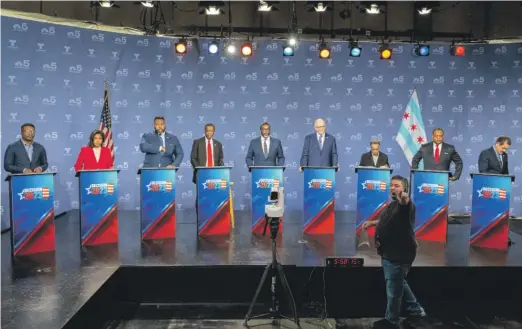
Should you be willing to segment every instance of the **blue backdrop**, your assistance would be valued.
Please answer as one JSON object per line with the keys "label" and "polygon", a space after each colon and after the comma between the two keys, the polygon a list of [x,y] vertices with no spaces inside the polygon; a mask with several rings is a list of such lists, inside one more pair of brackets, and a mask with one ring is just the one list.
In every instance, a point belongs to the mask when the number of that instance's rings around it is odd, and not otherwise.
{"label": "blue backdrop", "polygon": [[[297,170],[304,136],[312,132],[314,118],[325,117],[330,133],[336,137],[341,168],[337,175],[336,209],[355,211],[356,199],[355,168],[362,152],[367,152],[372,136],[382,139],[382,151],[388,154],[395,173],[407,175],[409,166],[395,139],[403,112],[413,89],[417,89],[427,132],[439,126],[445,129],[447,142],[454,144],[464,160],[464,173],[459,181],[450,185],[450,212],[470,212],[472,183],[467,173],[477,171],[478,152],[492,145],[496,135],[509,134],[515,143],[509,153],[510,172],[518,174],[522,171],[521,156],[515,151],[522,141],[522,44],[469,45],[465,57],[450,57],[448,45],[432,46],[432,56],[423,58],[413,57],[411,44],[393,44],[393,59],[387,61],[378,59],[377,44],[363,44],[362,58],[349,57],[348,43],[333,43],[331,60],[318,59],[316,42],[302,42],[294,57],[282,57],[282,42],[262,41],[255,44],[254,56],[250,58],[230,57],[223,54],[211,55],[206,51],[208,40],[200,40],[199,55],[191,42],[187,56],[177,56],[173,50],[174,40],[160,37],[123,35],[2,17],[2,157],[7,145],[19,138],[20,125],[27,121],[36,124],[36,140],[46,146],[51,170],[57,171],[55,205],[57,213],[78,207],[78,191],[72,168],[81,146],[86,144],[90,132],[98,127],[103,100],[104,78],[110,81],[110,101],[116,149],[116,162],[120,172],[120,209],[136,209],[139,205],[139,182],[136,172],[144,157],[139,150],[140,134],[153,130],[152,118],[156,115],[165,115],[168,129],[179,137],[186,155],[177,176],[178,210],[193,208],[195,192],[189,160],[192,140],[203,135],[204,123],[216,123],[216,137],[224,143],[225,165],[233,165],[234,203],[236,209],[250,211],[250,176],[243,163],[250,139],[259,135],[259,125],[263,120],[271,122],[273,135],[282,140],[287,163],[284,180],[288,209],[302,209],[303,177]],[[512,215],[522,215],[522,190],[517,183],[513,188]],[[8,225],[7,183],[2,184],[2,229]]]}

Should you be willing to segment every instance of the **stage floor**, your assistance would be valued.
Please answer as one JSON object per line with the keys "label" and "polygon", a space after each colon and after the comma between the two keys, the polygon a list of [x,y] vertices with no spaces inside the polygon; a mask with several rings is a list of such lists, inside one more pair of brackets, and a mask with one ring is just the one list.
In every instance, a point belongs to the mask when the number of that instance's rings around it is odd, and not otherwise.
{"label": "stage floor", "polygon": [[[119,246],[105,246],[82,251],[79,241],[79,214],[73,211],[56,220],[57,249],[54,257],[41,265],[25,264],[13,267],[10,256],[11,250],[10,232],[2,233],[2,328],[61,328],[121,265],[148,266],[266,265],[271,259],[270,237],[254,236],[250,233],[250,215],[236,213],[236,227],[229,237],[207,239],[197,238],[195,212],[178,213],[177,236],[176,240],[142,244],[140,240],[139,212],[120,212],[119,228],[120,240]],[[367,266],[380,266],[380,259],[373,248],[363,247],[358,249],[354,231],[353,216],[344,214],[336,223],[336,232],[334,236],[307,236],[302,234],[300,214],[296,213],[285,217],[283,232],[278,238],[278,259],[283,264],[301,266],[323,266],[325,256],[340,256],[363,257]],[[522,236],[511,231],[511,238],[515,244],[506,253],[468,247],[469,224],[453,224],[448,226],[448,241],[446,245],[421,241],[419,251],[414,266],[457,267],[489,266],[502,267],[522,266]]]}

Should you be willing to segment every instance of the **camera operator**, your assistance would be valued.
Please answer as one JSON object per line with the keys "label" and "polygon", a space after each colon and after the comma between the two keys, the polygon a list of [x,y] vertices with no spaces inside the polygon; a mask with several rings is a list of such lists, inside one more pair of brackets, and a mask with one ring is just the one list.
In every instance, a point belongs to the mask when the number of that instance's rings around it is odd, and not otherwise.
{"label": "camera operator", "polygon": [[386,283],[387,305],[385,318],[374,323],[373,328],[377,329],[398,328],[402,302],[409,316],[403,322],[404,328],[412,328],[421,323],[426,314],[423,308],[417,301],[406,280],[410,268],[416,256],[417,244],[414,233],[415,207],[408,194],[408,180],[399,175],[391,177],[390,192],[392,200],[384,210],[378,220],[363,223],[363,229],[376,224],[375,241],[378,253],[381,257],[384,275]]}

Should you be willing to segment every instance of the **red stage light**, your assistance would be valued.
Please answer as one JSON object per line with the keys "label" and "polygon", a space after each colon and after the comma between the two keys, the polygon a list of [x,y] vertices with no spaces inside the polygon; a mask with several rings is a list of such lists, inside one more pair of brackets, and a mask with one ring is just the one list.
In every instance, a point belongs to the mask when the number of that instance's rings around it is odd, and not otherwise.
{"label": "red stage light", "polygon": [[453,56],[464,56],[465,54],[465,47],[463,46],[451,46],[450,49],[450,54]]}

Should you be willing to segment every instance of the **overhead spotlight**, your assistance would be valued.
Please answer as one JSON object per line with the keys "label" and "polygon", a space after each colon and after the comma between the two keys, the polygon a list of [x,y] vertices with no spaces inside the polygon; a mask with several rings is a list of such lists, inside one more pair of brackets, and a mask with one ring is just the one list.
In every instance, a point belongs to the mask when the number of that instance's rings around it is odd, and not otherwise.
{"label": "overhead spotlight", "polygon": [[278,11],[278,8],[272,5],[276,4],[274,3],[279,3],[279,1],[263,1],[261,0],[259,4],[258,9],[259,12],[263,12]]}
{"label": "overhead spotlight", "polygon": [[175,45],[175,50],[177,54],[186,54],[187,50],[187,41],[183,39],[180,39]]}
{"label": "overhead spotlight", "polygon": [[252,56],[253,52],[253,48],[251,43],[248,41],[241,46],[241,52],[242,56],[247,57],[248,57]]}
{"label": "overhead spotlight", "polygon": [[236,52],[236,46],[232,43],[228,43],[226,47],[226,49],[227,53],[231,54],[235,54]]}
{"label": "overhead spotlight", "polygon": [[283,56],[294,56],[294,48],[292,46],[288,45],[286,45],[283,49]]}
{"label": "overhead spotlight", "polygon": [[415,45],[413,51],[414,49],[414,54],[417,56],[425,57],[430,55],[430,46],[428,45]]}
{"label": "overhead spotlight", "polygon": [[205,14],[210,16],[214,16],[224,14],[224,11],[220,8],[224,7],[224,2],[222,1],[200,1],[198,6],[205,9],[199,13],[201,14]]}
{"label": "overhead spotlight", "polygon": [[431,14],[433,9],[440,6],[440,2],[428,1],[417,1],[419,2],[415,2],[415,8],[419,14],[420,15],[427,15]]}
{"label": "overhead spotlight", "polygon": [[288,45],[293,47],[297,44],[297,40],[296,38],[292,36],[292,38],[291,36],[288,40]]}
{"label": "overhead spotlight", "polygon": [[154,6],[154,5],[153,1],[141,1],[141,4],[145,7],[149,8],[153,8]]}
{"label": "overhead spotlight", "polygon": [[208,45],[208,50],[210,54],[216,54],[219,50],[219,45],[217,41],[216,40],[212,40]]}
{"label": "overhead spotlight", "polygon": [[322,1],[310,1],[305,5],[313,7],[309,9],[308,12],[312,12],[314,11],[319,13],[323,13],[327,11],[330,11],[331,9],[328,4],[328,2]]}
{"label": "overhead spotlight", "polygon": [[387,46],[388,45],[383,45],[379,48],[380,58],[381,59],[389,60],[392,56],[392,49]]}
{"label": "overhead spotlight", "polygon": [[450,53],[452,56],[456,56],[461,57],[465,55],[465,48],[464,46],[456,45],[451,45],[450,48]]}
{"label": "overhead spotlight", "polygon": [[366,13],[368,14],[377,15],[375,14],[380,14],[380,8],[378,3],[373,3],[366,7]]}
{"label": "overhead spotlight", "polygon": [[361,46],[360,48],[357,42],[352,41],[351,43],[350,41],[350,56],[353,57],[360,57],[362,50]]}
{"label": "overhead spotlight", "polygon": [[100,1],[98,2],[100,6],[105,8],[109,8],[114,6],[114,1]]}
{"label": "overhead spotlight", "polygon": [[320,43],[319,50],[319,57],[322,59],[328,59],[331,57],[331,53],[330,49],[324,41]]}

